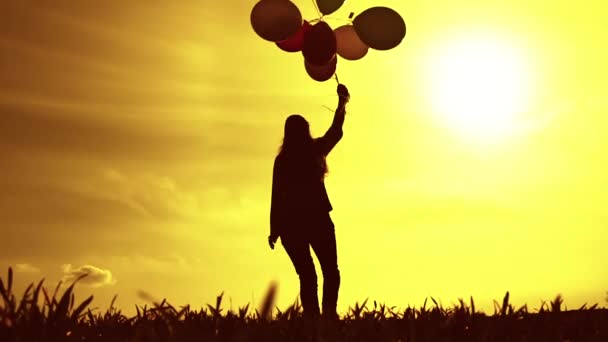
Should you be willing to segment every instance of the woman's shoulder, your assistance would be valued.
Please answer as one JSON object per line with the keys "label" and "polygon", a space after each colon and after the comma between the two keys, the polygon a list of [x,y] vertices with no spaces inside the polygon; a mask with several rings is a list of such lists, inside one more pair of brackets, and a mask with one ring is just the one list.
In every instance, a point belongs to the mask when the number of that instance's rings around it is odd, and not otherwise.
{"label": "woman's shoulder", "polygon": [[326,141],[325,137],[318,137],[313,139],[313,147],[316,153],[317,152],[323,147],[323,146],[326,142]]}
{"label": "woman's shoulder", "polygon": [[274,163],[275,169],[276,167],[284,162],[284,156],[280,153],[276,155],[274,159]]}

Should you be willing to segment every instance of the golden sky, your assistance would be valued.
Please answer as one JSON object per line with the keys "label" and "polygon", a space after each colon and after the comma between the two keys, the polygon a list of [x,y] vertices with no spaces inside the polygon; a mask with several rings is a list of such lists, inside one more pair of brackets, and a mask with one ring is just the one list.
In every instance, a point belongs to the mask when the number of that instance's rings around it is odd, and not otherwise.
{"label": "golden sky", "polygon": [[[45,276],[49,285],[83,271],[95,274],[77,293],[96,295],[95,306],[105,307],[115,293],[119,293],[118,305],[128,311],[141,300],[135,295],[138,289],[177,304],[204,305],[224,290],[235,307],[253,301],[257,303],[271,280],[279,281],[279,307],[284,307],[296,297],[299,281],[283,248],[272,251],[267,246],[272,163],[282,138],[283,121],[290,113],[301,113],[310,121],[313,134],[320,136],[329,125],[336,100],[334,82],[317,83],[306,76],[301,55],[285,53],[253,33],[248,18],[255,1],[61,1],[2,1],[0,9],[0,267],[15,266],[20,286]],[[377,4],[393,8],[403,15],[409,30],[403,43],[391,51],[371,51],[362,61],[338,61],[339,80],[348,85],[352,96],[343,139],[328,159],[330,174],[325,183],[333,203],[342,281],[339,310],[369,297],[396,306],[419,305],[430,295],[447,305],[472,295],[485,311],[509,289],[514,303],[535,306],[561,292],[570,307],[603,301],[608,285],[608,71],[608,5],[599,0],[559,1],[490,1],[486,0],[378,1],[349,0],[332,18],[345,18]],[[311,1],[295,0],[307,20],[316,17]],[[329,20],[334,28],[344,21]]]}

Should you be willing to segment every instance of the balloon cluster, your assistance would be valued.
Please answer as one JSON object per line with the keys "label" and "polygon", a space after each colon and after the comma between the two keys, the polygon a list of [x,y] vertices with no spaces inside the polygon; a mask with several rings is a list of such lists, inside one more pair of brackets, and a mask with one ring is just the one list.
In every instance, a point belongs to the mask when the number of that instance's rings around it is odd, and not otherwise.
{"label": "balloon cluster", "polygon": [[386,7],[372,7],[359,14],[348,24],[332,29],[324,20],[324,16],[333,13],[341,7],[346,0],[316,0],[317,7],[322,17],[310,21],[304,20],[298,7],[289,0],[261,0],[253,7],[250,18],[253,29],[261,38],[273,42],[281,49],[288,52],[302,52],[306,71],[310,77],[317,81],[322,82],[331,78],[336,72],[338,56],[348,60],[358,60],[364,57],[370,48],[378,50],[389,50],[400,44],[406,33],[406,26],[402,17],[395,11]]}

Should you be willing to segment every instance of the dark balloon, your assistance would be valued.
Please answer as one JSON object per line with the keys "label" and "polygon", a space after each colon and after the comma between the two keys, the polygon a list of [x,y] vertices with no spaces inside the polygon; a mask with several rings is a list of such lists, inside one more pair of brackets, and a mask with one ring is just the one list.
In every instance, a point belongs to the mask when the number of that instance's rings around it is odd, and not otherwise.
{"label": "dark balloon", "polygon": [[332,13],[339,9],[343,4],[346,0],[316,0],[317,5],[319,10],[323,15],[327,15]]}
{"label": "dark balloon", "polygon": [[304,36],[302,52],[307,63],[314,65],[321,66],[328,64],[331,59],[335,56],[337,49],[336,37],[333,30],[331,28],[326,22],[320,21],[311,28]]}
{"label": "dark balloon", "polygon": [[402,17],[395,11],[386,7],[373,7],[368,9],[356,16],[353,22],[354,27],[359,37],[365,44],[374,49],[379,50],[388,50],[393,48],[400,44],[406,34],[406,25]]}
{"label": "dark balloon", "polygon": [[337,65],[337,58],[334,54],[334,58],[330,60],[327,64],[320,66],[311,64],[305,60],[305,68],[308,75],[313,79],[320,82],[326,81],[331,78],[332,78],[336,71]]}
{"label": "dark balloon", "polygon": [[276,42],[285,40],[292,36],[299,30],[302,25],[302,16],[297,6],[289,0],[261,0],[253,8],[250,16],[251,24],[255,32],[263,39]]}
{"label": "dark balloon", "polygon": [[283,50],[289,52],[296,52],[301,51],[303,46],[304,38],[305,33],[309,31],[312,27],[305,19],[302,25],[298,31],[292,36],[286,40],[282,41],[276,43],[277,46]]}

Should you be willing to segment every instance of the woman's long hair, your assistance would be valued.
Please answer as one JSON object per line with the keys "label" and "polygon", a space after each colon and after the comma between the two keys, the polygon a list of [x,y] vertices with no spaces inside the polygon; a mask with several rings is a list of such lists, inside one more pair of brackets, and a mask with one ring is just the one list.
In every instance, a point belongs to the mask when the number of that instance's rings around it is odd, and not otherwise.
{"label": "woman's long hair", "polygon": [[315,149],[314,139],[311,136],[308,122],[300,115],[295,114],[288,117],[285,122],[284,136],[283,143],[280,149],[279,156],[291,174],[298,175],[308,178],[313,177],[316,179],[322,180],[328,172],[326,161],[322,153]]}

